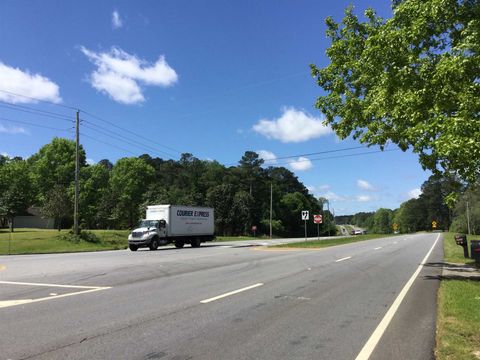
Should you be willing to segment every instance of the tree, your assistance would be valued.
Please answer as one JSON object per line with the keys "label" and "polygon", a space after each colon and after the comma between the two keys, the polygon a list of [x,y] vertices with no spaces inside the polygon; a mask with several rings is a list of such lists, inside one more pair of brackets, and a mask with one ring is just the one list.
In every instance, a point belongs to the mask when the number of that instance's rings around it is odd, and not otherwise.
{"label": "tree", "polygon": [[12,233],[14,230],[13,218],[20,213],[24,212],[31,203],[33,195],[32,182],[28,166],[26,162],[22,160],[9,160],[0,167],[0,215],[10,219],[10,226]]}
{"label": "tree", "polygon": [[392,231],[392,222],[393,214],[392,210],[383,208],[379,208],[375,213],[373,221],[373,229],[375,233],[385,234],[393,232]]}
{"label": "tree", "polygon": [[207,199],[207,205],[213,207],[215,210],[215,221],[218,231],[223,235],[225,235],[228,228],[231,227],[232,221],[232,214],[231,207],[233,202],[234,190],[233,186],[229,184],[221,184],[223,185],[218,185],[208,191],[206,199]]}
{"label": "tree", "polygon": [[41,208],[41,211],[44,216],[54,218],[56,222],[58,230],[59,232],[62,228],[62,221],[66,218],[72,216],[73,210],[73,206],[71,198],[68,193],[67,188],[63,185],[54,185],[54,187],[48,191],[45,195],[44,203]]}
{"label": "tree", "polygon": [[[55,137],[50,143],[43,146],[37,153],[33,155],[27,160],[31,168],[38,193],[39,200],[42,201],[46,193],[56,185],[61,185],[67,188],[74,181],[75,171],[75,142],[67,139]],[[85,152],[81,146],[79,153],[81,167],[85,166]]]}
{"label": "tree", "polygon": [[154,178],[154,169],[142,159],[133,158],[123,158],[117,161],[112,169],[109,181],[110,189],[115,200],[115,204],[113,217],[118,221],[121,226],[125,226],[132,227],[136,221],[140,218],[139,210],[139,206],[142,202],[144,193]]}
{"label": "tree", "polygon": [[103,221],[98,216],[99,205],[102,199],[103,195],[108,189],[110,171],[105,165],[98,163],[98,164],[85,167],[81,169],[80,178],[80,198],[79,205],[81,225],[90,229],[98,227],[96,226]]}
{"label": "tree", "polygon": [[424,202],[418,199],[411,199],[401,204],[398,210],[395,214],[394,218],[394,222],[399,226],[399,231],[403,233],[416,232],[416,231],[427,230],[427,226],[426,217],[428,216],[424,205]]}
{"label": "tree", "polygon": [[475,181],[480,172],[480,86],[478,79],[480,64],[480,49],[479,32],[480,2],[468,0],[406,0],[393,2],[393,18],[382,20],[371,8],[364,13],[368,21],[361,22],[350,7],[346,10],[344,18],[340,24],[330,18],[326,18],[327,34],[332,43],[327,52],[331,64],[321,69],[311,64],[312,75],[327,94],[317,99],[316,106],[326,115],[326,121],[342,139],[351,135],[363,143],[384,147],[391,141],[404,151],[410,148],[418,154],[422,166],[435,172],[458,172],[464,180]]}

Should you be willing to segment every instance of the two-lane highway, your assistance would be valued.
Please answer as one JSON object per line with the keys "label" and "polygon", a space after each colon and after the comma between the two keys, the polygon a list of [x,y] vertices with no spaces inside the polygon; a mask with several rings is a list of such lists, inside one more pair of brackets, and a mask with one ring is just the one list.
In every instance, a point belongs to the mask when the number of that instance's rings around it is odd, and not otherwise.
{"label": "two-lane highway", "polygon": [[[0,257],[0,324],[0,358],[11,359],[310,359],[323,359],[388,358],[428,359],[433,353],[437,280],[432,280],[437,268],[420,266],[422,262],[435,262],[442,259],[440,234],[418,234],[366,241],[319,250],[294,250],[274,248],[247,247],[243,244],[177,249],[132,252],[126,251],[91,253]],[[406,334],[402,342],[396,336]]]}

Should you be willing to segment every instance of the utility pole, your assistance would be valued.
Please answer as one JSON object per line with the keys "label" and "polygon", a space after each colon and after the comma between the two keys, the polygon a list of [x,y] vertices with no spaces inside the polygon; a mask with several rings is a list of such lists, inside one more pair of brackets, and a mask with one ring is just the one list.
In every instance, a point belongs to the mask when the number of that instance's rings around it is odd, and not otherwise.
{"label": "utility pole", "polygon": [[272,239],[272,217],[273,199],[273,182],[271,182],[270,203],[270,239]]}
{"label": "utility pole", "polygon": [[467,222],[468,234],[471,234],[470,223],[469,205],[469,204],[468,200],[466,203],[467,218]]}
{"label": "utility pole", "polygon": [[74,234],[79,235],[79,197],[79,170],[80,172],[79,156],[79,110],[77,110],[76,115],[76,141],[75,164],[75,187],[74,210]]}

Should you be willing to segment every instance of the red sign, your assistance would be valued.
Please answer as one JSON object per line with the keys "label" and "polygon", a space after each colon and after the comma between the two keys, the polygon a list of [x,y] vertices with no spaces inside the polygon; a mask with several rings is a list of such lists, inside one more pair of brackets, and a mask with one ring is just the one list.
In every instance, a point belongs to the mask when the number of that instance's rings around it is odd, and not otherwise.
{"label": "red sign", "polygon": [[251,230],[254,231],[258,230],[257,229],[257,226],[253,225],[255,226],[252,226]]}
{"label": "red sign", "polygon": [[322,222],[322,215],[314,215],[313,219],[315,224],[321,224]]}

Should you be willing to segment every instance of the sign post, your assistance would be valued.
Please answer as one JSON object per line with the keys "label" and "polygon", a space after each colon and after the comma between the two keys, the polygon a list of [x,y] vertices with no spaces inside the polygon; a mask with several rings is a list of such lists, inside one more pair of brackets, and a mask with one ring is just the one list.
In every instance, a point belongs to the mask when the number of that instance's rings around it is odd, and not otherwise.
{"label": "sign post", "polygon": [[313,215],[313,219],[315,224],[317,224],[317,238],[319,241],[319,226],[322,222],[322,215]]}
{"label": "sign post", "polygon": [[307,243],[307,222],[309,219],[309,211],[305,210],[303,210],[301,216],[302,214],[302,220],[304,220],[305,232],[305,240]]}
{"label": "sign post", "polygon": [[253,233],[254,237],[256,237],[256,233],[257,227],[256,225],[253,225],[251,229]]}

